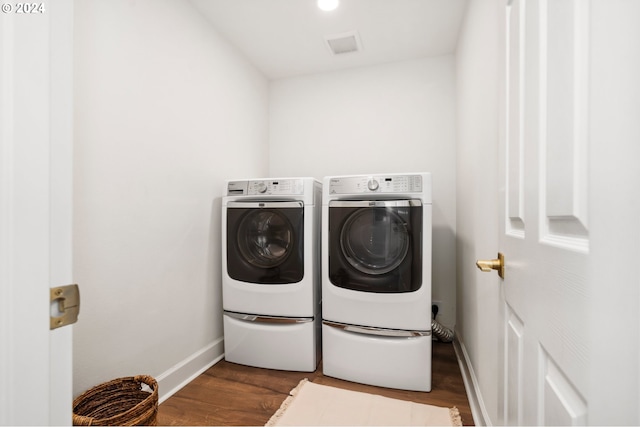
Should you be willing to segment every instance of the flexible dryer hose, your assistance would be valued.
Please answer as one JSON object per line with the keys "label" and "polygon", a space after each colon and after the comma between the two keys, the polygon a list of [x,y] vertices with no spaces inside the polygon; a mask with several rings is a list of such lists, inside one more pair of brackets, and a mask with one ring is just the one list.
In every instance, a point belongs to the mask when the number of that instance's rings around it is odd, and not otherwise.
{"label": "flexible dryer hose", "polygon": [[432,319],[432,332],[435,337],[439,340],[443,342],[452,342],[454,337],[454,332],[449,329],[445,327],[438,322],[434,319]]}

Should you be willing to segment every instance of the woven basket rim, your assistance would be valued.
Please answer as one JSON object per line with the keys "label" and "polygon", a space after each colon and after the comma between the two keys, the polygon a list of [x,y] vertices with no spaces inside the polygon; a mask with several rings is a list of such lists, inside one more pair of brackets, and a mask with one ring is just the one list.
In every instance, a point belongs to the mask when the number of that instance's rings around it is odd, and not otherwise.
{"label": "woven basket rim", "polygon": [[[131,413],[135,413],[146,406],[151,405],[147,410],[147,412],[157,411],[158,393],[158,388],[157,381],[152,377],[148,375],[135,375],[137,376],[121,377],[99,384],[84,392],[73,400],[73,425],[91,425],[97,422],[104,425],[113,425],[112,420],[120,419]],[[109,386],[124,382],[135,382],[145,384],[151,388],[151,393],[141,401],[134,406],[116,415],[104,418],[99,418],[76,414],[76,408],[88,398],[96,394],[102,390],[108,389]]]}

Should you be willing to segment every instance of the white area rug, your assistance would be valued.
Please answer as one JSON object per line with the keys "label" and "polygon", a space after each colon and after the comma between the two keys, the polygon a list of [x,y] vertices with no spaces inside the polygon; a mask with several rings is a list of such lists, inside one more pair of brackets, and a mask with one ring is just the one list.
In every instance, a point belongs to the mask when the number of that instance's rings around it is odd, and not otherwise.
{"label": "white area rug", "polygon": [[291,391],[289,396],[268,422],[265,426],[419,426],[462,426],[461,419],[457,408],[446,408],[389,398],[365,393],[346,390],[312,383],[305,378]]}

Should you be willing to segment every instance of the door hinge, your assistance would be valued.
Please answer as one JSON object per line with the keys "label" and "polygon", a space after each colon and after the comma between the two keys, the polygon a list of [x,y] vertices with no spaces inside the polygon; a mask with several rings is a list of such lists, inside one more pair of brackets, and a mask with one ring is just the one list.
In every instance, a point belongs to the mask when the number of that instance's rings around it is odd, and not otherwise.
{"label": "door hinge", "polygon": [[77,284],[50,288],[50,303],[51,307],[50,322],[50,330],[66,326],[77,322],[80,308],[80,299],[79,288]]}

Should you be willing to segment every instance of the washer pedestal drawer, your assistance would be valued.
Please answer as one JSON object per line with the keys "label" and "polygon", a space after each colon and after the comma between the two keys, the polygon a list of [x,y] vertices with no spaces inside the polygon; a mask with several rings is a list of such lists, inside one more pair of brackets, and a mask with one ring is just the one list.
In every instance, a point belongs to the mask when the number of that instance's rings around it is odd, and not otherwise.
{"label": "washer pedestal drawer", "polygon": [[293,371],[312,372],[317,368],[320,354],[320,337],[315,328],[319,326],[319,319],[301,319],[301,323],[276,321],[272,323],[261,321],[242,320],[224,313],[224,333],[225,359],[230,362],[262,368]]}
{"label": "washer pedestal drawer", "polygon": [[431,391],[431,364],[432,336],[402,337],[362,334],[322,324],[323,351],[323,371],[324,375],[360,383],[398,389],[420,391]]}

